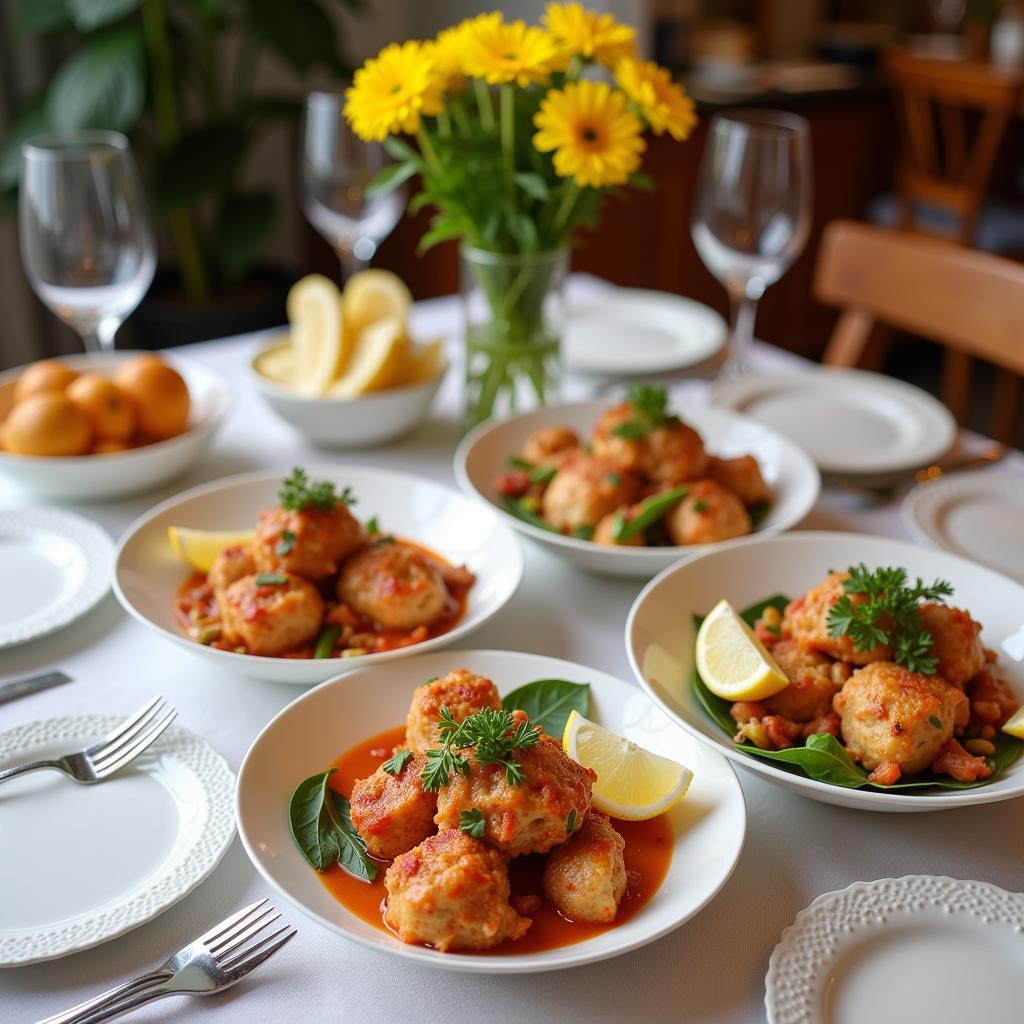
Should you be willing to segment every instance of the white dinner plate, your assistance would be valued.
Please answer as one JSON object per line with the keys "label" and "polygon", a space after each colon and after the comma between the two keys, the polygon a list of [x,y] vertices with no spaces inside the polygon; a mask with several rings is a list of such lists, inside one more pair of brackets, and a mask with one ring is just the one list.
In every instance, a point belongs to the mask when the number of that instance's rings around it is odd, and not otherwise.
{"label": "white dinner plate", "polygon": [[126,610],[144,625],[215,665],[260,679],[306,686],[355,668],[406,657],[449,644],[467,635],[497,613],[517,590],[523,572],[523,556],[514,534],[493,512],[453,490],[417,476],[357,466],[335,465],[307,468],[310,478],[332,480],[340,488],[350,486],[356,497],[355,514],[364,521],[376,515],[381,530],[422,544],[455,565],[466,565],[477,577],[468,594],[464,617],[446,633],[409,647],[352,658],[299,659],[256,656],[201,645],[181,632],[174,615],[174,596],[191,571],[172,550],[167,533],[170,525],[211,530],[245,530],[255,528],[260,512],[278,504],[278,489],[290,470],[261,471],[223,479],[188,490],[155,507],[129,528],[118,545],[114,576],[114,591]]}
{"label": "white dinner plate", "polygon": [[1017,1024],[1021,1018],[1020,985],[1024,970],[1024,897],[983,882],[932,876],[907,876],[860,883],[817,897],[784,932],[770,959],[765,996],[768,1024],[911,1024],[960,1024],[971,1019],[994,1024]]}
{"label": "white dinner plate", "polygon": [[[266,880],[293,904],[326,928],[378,951],[431,967],[478,973],[521,973],[554,970],[605,959],[642,946],[678,927],[704,907],[727,881],[741,853],[745,829],[745,802],[734,772],[725,760],[677,728],[637,689],[599,671],[562,660],[511,651],[449,651],[367,669],[327,682],[297,699],[268,724],[248,752],[239,773],[236,801],[239,832],[249,857]],[[298,851],[289,831],[286,809],[293,789],[302,779],[319,772],[357,743],[405,720],[413,690],[424,681],[460,667],[491,678],[502,693],[539,678],[560,678],[591,684],[591,718],[651,750],[685,763],[695,774],[686,798],[670,812],[675,839],[671,864],[661,888],[640,911],[624,923],[574,945],[537,953],[480,955],[451,953],[405,943],[359,918],[334,899]]]}
{"label": "white dinner plate", "polygon": [[847,788],[815,780],[740,750],[702,708],[693,689],[695,631],[691,616],[705,614],[724,597],[739,611],[777,593],[795,598],[824,579],[830,569],[842,570],[862,562],[870,569],[886,566],[904,567],[911,578],[950,580],[955,590],[948,603],[968,611],[982,625],[981,642],[999,654],[999,672],[1020,699],[1024,696],[1024,588],[1013,580],[952,554],[900,540],[851,533],[807,532],[771,538],[754,538],[671,567],[649,583],[635,600],[626,622],[626,646],[632,669],[643,687],[679,725],[738,764],[804,796],[842,806],[881,811],[906,812],[932,811],[1000,801],[1024,795],[1024,756],[989,784],[960,790],[931,787],[907,792]]}
{"label": "white dinner plate", "polygon": [[857,370],[820,368],[790,375],[744,377],[717,381],[712,390],[713,402],[760,420],[802,445],[824,473],[881,475],[904,472],[933,462],[952,448],[957,432],[956,422],[943,404],[924,391],[900,380],[880,374]]}
{"label": "white dinner plate", "polygon": [[[213,871],[235,835],[232,799],[234,777],[223,758],[197,735],[172,725],[153,746],[126,768],[101,784],[84,787],[51,770],[6,781],[0,789],[0,874],[4,895],[0,902],[0,968],[49,960],[97,945],[149,921],[189,893]],[[124,716],[68,716],[26,724],[0,733],[0,768],[81,749],[118,726]]]}
{"label": "white dinner plate", "polygon": [[109,590],[113,561],[114,544],[100,526],[78,515],[48,507],[0,511],[0,578],[9,584],[0,589],[0,649],[45,636],[69,624],[92,609]]}
{"label": "white dinner plate", "polygon": [[934,545],[981,563],[1024,582],[1024,480],[992,473],[965,473],[918,485],[908,493],[902,504],[903,521],[910,534],[922,543]]}
{"label": "white dinner plate", "polygon": [[[586,571],[646,580],[675,561],[729,545],[732,541],[706,545],[647,547],[603,545],[549,531],[524,522],[504,508],[494,480],[507,470],[507,457],[520,454],[527,437],[539,427],[560,424],[571,426],[581,438],[589,437],[601,414],[612,404],[606,400],[548,406],[504,420],[484,423],[469,432],[455,453],[455,473],[462,490],[494,508],[510,526]],[[770,492],[771,509],[755,530],[758,535],[772,535],[796,526],[814,506],[820,490],[820,477],[811,459],[791,440],[745,416],[706,405],[689,405],[682,407],[683,419],[699,432],[709,453],[727,458],[749,453],[755,455]]]}
{"label": "white dinner plate", "polygon": [[640,375],[667,373],[694,366],[714,356],[726,341],[727,325],[719,314],[701,303],[670,293],[639,289],[616,289],[611,294],[571,303],[564,345],[567,366],[574,371],[623,378]]}

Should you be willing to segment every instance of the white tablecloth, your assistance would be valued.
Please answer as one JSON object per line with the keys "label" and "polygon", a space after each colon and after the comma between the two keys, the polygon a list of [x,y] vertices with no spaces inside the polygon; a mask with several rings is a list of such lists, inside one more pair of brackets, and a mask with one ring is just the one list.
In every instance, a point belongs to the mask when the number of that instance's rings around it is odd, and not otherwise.
{"label": "white tablecloth", "polygon": [[[284,915],[299,927],[299,935],[285,950],[238,987],[209,1001],[166,1000],[139,1012],[136,1019],[155,1021],[207,1019],[218,1024],[345,1021],[432,1022],[611,1022],[632,1020],[745,1024],[763,1020],[763,982],[769,956],[781,932],[816,895],[857,881],[919,872],[982,879],[1019,891],[1024,840],[1017,804],[998,804],[946,813],[893,815],[853,811],[805,800],[740,770],[749,818],[746,844],[735,873],[716,899],[687,925],[650,946],[605,963],[554,974],[508,977],[468,976],[410,966],[397,959],[373,954],[324,930],[284,903]],[[299,693],[294,687],[256,682],[216,671],[136,624],[109,595],[96,611],[56,635],[0,654],[3,680],[58,667],[75,677],[71,684],[0,706],[0,728],[62,713],[129,712],[153,694],[162,693],[179,709],[179,723],[204,736],[236,769],[261,726]],[[451,457],[457,437],[458,374],[451,373],[431,421],[409,438],[370,452],[328,454],[312,450],[267,411],[244,383],[244,365],[259,341],[253,337],[192,346],[181,354],[225,373],[236,387],[237,407],[206,458],[187,478],[144,498],[78,507],[117,536],[145,509],[187,486],[250,469],[320,463],[377,465],[427,476],[454,486]],[[199,888],[156,920],[98,948],[47,964],[0,971],[0,1023],[27,1022],[61,1010],[154,964],[243,904],[272,893],[251,867],[237,838],[219,868]],[[474,647],[524,649],[593,665],[632,682],[623,646],[624,617],[641,584],[583,576],[546,552],[527,544],[524,584],[507,608],[470,638]],[[828,490],[803,526],[905,536],[896,504],[870,508],[848,493]],[[418,337],[455,333],[458,323],[454,299],[419,304],[413,326]],[[767,369],[790,366],[795,357],[759,345],[756,362]],[[2,488],[0,508],[33,504],[31,497]],[[997,470],[1024,476],[1024,456],[1017,452]],[[699,395],[703,385],[683,384],[683,396]],[[577,279],[576,289],[595,286]],[[17,880],[0,879],[2,890]]]}

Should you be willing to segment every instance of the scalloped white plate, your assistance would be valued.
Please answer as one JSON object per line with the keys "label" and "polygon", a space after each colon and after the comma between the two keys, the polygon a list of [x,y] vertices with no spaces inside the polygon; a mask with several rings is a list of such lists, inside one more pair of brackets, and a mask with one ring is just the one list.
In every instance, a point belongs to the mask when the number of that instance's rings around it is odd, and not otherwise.
{"label": "scalloped white plate", "polygon": [[[0,968],[59,958],[104,942],[153,919],[197,887],[215,869],[234,836],[233,794],[234,777],[226,762],[202,738],[173,725],[150,749],[126,769],[102,784],[82,786],[55,772],[40,772],[8,781],[0,789],[0,879],[4,880],[0,911]],[[118,726],[124,716],[68,716],[30,723],[0,733],[0,767],[77,750]]]}
{"label": "scalloped white plate", "polygon": [[1024,970],[1024,897],[987,883],[934,876],[909,876],[860,883],[817,897],[785,931],[772,954],[767,975],[765,1002],[769,1024],[890,1024],[926,1021],[930,1024],[962,1024],[966,1021],[984,1021],[988,1024],[1016,1024],[1020,1019],[1020,988]]}
{"label": "scalloped white plate", "polygon": [[100,526],[81,516],[51,508],[28,508],[0,512],[0,578],[18,583],[0,591],[0,649],[30,641],[54,632],[90,611],[105,595],[110,585],[114,549],[112,541]]}

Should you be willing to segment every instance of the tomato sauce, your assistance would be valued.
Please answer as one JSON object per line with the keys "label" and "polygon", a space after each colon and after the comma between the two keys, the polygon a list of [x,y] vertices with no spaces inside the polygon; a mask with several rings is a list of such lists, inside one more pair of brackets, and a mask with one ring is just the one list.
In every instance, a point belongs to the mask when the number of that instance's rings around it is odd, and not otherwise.
{"label": "tomato sauce", "polygon": [[[504,943],[492,950],[478,951],[478,955],[524,953],[544,951],[585,941],[630,919],[651,899],[661,886],[670,865],[674,838],[667,816],[662,815],[648,821],[634,822],[615,820],[613,825],[626,841],[624,853],[628,884],[615,921],[607,925],[575,923],[565,918],[543,898],[542,878],[545,860],[543,855],[515,858],[510,865],[510,879],[513,896],[537,895],[542,897],[541,906],[528,914],[534,923],[521,939]],[[319,876],[332,895],[350,911],[371,925],[391,933],[383,918],[383,904],[387,893],[382,882],[388,862],[380,862],[377,879],[371,884],[354,877],[336,864]],[[404,741],[404,725],[368,738],[342,755],[331,765],[338,770],[330,777],[331,788],[348,796],[356,779],[367,777]]]}

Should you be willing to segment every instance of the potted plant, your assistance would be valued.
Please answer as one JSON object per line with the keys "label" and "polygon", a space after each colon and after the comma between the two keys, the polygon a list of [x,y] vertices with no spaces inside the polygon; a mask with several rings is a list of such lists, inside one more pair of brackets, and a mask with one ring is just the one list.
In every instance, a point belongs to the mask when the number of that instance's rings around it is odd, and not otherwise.
{"label": "potted plant", "polygon": [[344,79],[351,75],[340,46],[333,8],[360,9],[364,0],[85,0],[20,0],[12,25],[21,36],[42,38],[63,57],[47,85],[16,112],[0,153],[0,188],[9,194],[17,187],[22,142],[44,131],[107,127],[131,136],[169,260],[137,314],[144,342],[160,345],[252,329],[283,321],[287,276],[258,262],[277,219],[280,194],[242,184],[245,165],[261,132],[277,121],[295,122],[303,110],[300,98],[263,92],[256,87],[256,69],[266,53],[273,54],[300,79],[323,69]]}

